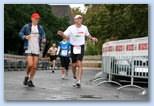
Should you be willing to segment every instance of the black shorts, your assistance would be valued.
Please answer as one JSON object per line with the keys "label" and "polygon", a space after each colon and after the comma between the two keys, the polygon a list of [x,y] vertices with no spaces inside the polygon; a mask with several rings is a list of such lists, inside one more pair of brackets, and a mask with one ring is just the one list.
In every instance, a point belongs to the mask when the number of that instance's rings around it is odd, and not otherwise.
{"label": "black shorts", "polygon": [[56,60],[57,56],[55,54],[54,56],[50,56],[50,61]]}
{"label": "black shorts", "polygon": [[70,58],[69,57],[61,56],[60,55],[61,66],[64,67],[67,71],[69,66],[70,60]]}
{"label": "black shorts", "polygon": [[81,54],[74,54],[73,51],[73,45],[71,45],[71,55],[72,63],[74,63],[78,61],[78,60],[82,61],[83,60],[84,52],[84,45],[81,45]]}
{"label": "black shorts", "polygon": [[29,53],[25,53],[25,56],[39,56],[39,54]]}

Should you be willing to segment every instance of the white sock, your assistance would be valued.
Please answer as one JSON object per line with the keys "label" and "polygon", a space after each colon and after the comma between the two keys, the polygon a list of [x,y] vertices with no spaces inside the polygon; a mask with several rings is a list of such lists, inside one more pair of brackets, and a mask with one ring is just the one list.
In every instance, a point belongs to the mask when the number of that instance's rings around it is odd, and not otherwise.
{"label": "white sock", "polygon": [[81,83],[80,79],[79,81],[78,79],[77,83]]}
{"label": "white sock", "polygon": [[63,74],[62,77],[63,79],[65,76],[65,74]]}

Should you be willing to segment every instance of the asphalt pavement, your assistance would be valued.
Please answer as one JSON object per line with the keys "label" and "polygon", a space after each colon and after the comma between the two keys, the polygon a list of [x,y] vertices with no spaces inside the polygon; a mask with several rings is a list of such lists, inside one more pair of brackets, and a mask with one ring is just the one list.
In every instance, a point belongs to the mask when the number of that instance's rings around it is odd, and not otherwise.
{"label": "asphalt pavement", "polygon": [[[23,101],[28,100],[26,101],[39,100],[39,101],[46,100],[74,100],[72,101],[79,100],[117,100],[142,101],[148,101],[149,99],[148,93],[142,96],[141,92],[139,89],[133,88],[126,88],[122,90],[119,91],[116,89],[118,86],[110,84],[105,84],[97,87],[95,82],[91,81],[94,77],[100,70],[90,69],[84,69],[84,71],[82,83],[82,87],[80,88],[75,88],[71,85],[73,84],[71,70],[69,71],[69,75],[67,79],[63,80],[61,79],[60,70],[56,70],[55,74],[51,73],[51,70],[47,70],[41,71],[42,70],[37,71],[34,81],[36,87],[35,88],[31,88],[27,87],[22,84],[25,74],[25,71],[8,71],[4,72],[4,98],[6,101],[15,100],[19,100]],[[147,93],[149,88],[145,88],[147,91]]]}

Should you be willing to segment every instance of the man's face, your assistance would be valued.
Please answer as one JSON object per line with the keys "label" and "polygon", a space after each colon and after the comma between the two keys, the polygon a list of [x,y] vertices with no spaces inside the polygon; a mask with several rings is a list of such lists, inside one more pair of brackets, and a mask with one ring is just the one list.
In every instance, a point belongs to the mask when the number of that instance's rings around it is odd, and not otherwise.
{"label": "man's face", "polygon": [[83,20],[82,18],[76,18],[75,20],[74,18],[74,23],[78,25],[81,25]]}
{"label": "man's face", "polygon": [[52,44],[53,47],[57,47],[56,46],[55,42],[54,44]]}
{"label": "man's face", "polygon": [[38,18],[31,18],[33,24],[34,23],[36,26],[38,24],[40,19]]}

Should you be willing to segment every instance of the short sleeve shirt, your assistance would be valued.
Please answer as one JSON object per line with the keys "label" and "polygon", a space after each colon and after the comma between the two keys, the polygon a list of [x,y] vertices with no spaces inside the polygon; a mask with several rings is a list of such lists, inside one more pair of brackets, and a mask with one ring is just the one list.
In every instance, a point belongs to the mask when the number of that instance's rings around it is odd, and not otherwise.
{"label": "short sleeve shirt", "polygon": [[69,37],[70,44],[73,45],[84,45],[85,43],[85,36],[89,36],[90,34],[87,27],[84,25],[79,26],[81,27],[77,27],[74,25],[69,26],[64,32],[64,36],[65,35]]}
{"label": "short sleeve shirt", "polygon": [[39,55],[38,54],[40,53],[39,40],[39,35],[38,26],[36,25],[37,26],[32,25],[31,30],[31,34],[30,35],[31,37],[29,41],[28,39],[28,49],[24,52],[26,53],[30,53]]}

